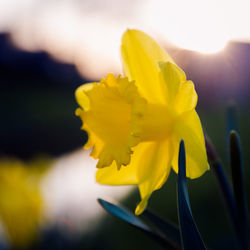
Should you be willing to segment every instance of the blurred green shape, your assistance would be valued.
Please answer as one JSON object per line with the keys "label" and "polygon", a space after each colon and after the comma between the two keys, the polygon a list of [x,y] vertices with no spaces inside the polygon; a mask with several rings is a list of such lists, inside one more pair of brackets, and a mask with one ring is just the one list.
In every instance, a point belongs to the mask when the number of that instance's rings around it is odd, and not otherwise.
{"label": "blurred green shape", "polygon": [[231,101],[228,106],[227,109],[227,135],[229,135],[232,130],[238,131],[237,113],[237,106],[235,102],[233,101]]}
{"label": "blurred green shape", "polygon": [[230,163],[232,182],[236,205],[238,212],[238,219],[239,227],[241,238],[243,249],[248,249],[247,230],[248,232],[248,212],[246,196],[244,180],[244,171],[242,161],[242,159],[240,141],[239,137],[236,131],[231,131],[230,136]]}

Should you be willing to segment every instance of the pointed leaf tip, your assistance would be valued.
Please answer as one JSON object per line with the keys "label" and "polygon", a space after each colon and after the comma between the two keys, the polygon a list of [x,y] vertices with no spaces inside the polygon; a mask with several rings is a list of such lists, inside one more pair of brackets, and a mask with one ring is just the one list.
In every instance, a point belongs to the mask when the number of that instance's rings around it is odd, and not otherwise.
{"label": "pointed leaf tip", "polygon": [[185,149],[184,140],[181,140],[180,144],[179,155],[179,162],[178,160],[179,168],[179,174],[180,178],[186,178],[186,162]]}
{"label": "pointed leaf tip", "polygon": [[151,231],[151,229],[137,217],[129,211],[126,209],[122,207],[109,202],[99,198],[98,197],[98,201],[103,208],[111,214],[124,221],[132,225],[142,229],[146,231]]}
{"label": "pointed leaf tip", "polygon": [[238,131],[237,113],[237,106],[235,102],[234,101],[230,101],[232,102],[228,105],[227,112],[227,134],[231,134],[229,133],[233,130]]}

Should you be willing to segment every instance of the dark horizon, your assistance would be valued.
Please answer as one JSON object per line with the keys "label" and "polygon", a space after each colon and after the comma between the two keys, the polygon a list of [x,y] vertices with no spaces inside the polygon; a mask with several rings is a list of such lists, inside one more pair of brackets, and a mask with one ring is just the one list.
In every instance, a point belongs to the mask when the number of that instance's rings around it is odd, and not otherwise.
{"label": "dark horizon", "polygon": [[[0,56],[1,90],[0,100],[2,121],[0,127],[0,155],[12,155],[23,158],[30,158],[38,153],[58,156],[82,146],[87,134],[80,130],[81,122],[74,114],[77,104],[74,97],[74,92],[77,87],[85,82],[92,81],[81,76],[73,64],[60,63],[44,52],[37,52],[33,53],[20,50],[11,44],[9,34],[0,34]],[[199,99],[198,104],[198,110],[210,109],[214,110],[223,109],[232,99],[241,107],[248,108],[250,97],[250,44],[231,42],[225,49],[219,53],[208,55],[201,54],[197,52],[184,50],[170,50],[169,53],[186,73],[188,78],[194,82]]]}

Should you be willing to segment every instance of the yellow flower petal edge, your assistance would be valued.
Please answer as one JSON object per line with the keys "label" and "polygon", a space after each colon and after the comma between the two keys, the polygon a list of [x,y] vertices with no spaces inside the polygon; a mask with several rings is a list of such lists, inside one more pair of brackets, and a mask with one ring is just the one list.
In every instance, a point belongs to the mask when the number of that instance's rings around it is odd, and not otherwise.
{"label": "yellow flower petal edge", "polygon": [[163,62],[168,61],[173,62],[173,60],[164,49],[159,46],[152,38],[143,32],[136,30],[129,29],[123,34],[121,47],[122,63],[123,61],[124,72],[130,81],[134,80],[140,92],[147,100],[152,101],[158,103],[162,102],[164,103],[166,99],[165,94],[165,88],[164,84],[158,83],[159,62]]}
{"label": "yellow flower petal edge", "polygon": [[[80,116],[83,122],[82,129],[87,131],[89,138],[87,143],[85,146],[86,149],[93,147],[91,154],[93,158],[99,159],[97,166],[97,168],[102,168],[111,165],[114,160],[119,170],[122,165],[126,166],[130,163],[132,151],[130,148],[138,143],[138,139],[136,135],[137,131],[137,121],[140,117],[146,101],[139,95],[136,87],[133,82],[129,82],[128,79],[118,76],[117,78],[112,74],[108,74],[108,77],[102,79],[99,84],[96,83],[84,85],[79,87],[76,92],[76,98],[81,108],[76,109],[76,115]],[[131,133],[132,128],[131,124],[131,120],[133,120],[133,129],[134,133]]]}
{"label": "yellow flower petal edge", "polygon": [[178,152],[180,140],[184,139],[186,147],[187,171],[187,176],[191,178],[200,177],[209,167],[206,154],[204,137],[200,120],[195,110],[197,103],[197,96],[193,82],[186,79],[185,73],[176,65],[171,57],[148,35],[138,30],[127,30],[122,37],[121,51],[125,77],[109,74],[98,83],[91,83],[80,86],[76,91],[76,98],[80,107],[75,111],[83,122],[82,129],[87,131],[89,138],[85,148],[92,148],[91,156],[99,160],[97,166],[96,180],[101,184],[110,185],[138,185],[142,201],[137,206],[135,212],[138,215],[142,213],[148,204],[148,200],[154,191],[162,187],[169,175],[171,167],[178,173]]}

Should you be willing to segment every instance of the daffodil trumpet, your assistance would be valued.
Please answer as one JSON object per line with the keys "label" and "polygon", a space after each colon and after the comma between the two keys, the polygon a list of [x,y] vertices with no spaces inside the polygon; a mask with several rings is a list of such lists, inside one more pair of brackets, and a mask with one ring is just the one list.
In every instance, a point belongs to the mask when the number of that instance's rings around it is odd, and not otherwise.
{"label": "daffodil trumpet", "polygon": [[185,140],[186,150],[186,173],[188,178],[196,178],[201,176],[209,167],[207,160],[204,137],[200,120],[195,110],[197,102],[197,96],[193,82],[186,79],[186,75],[175,63],[165,50],[158,45],[153,39],[146,34],[138,30],[127,30],[122,37],[121,53],[125,76],[116,77],[110,73],[98,83],[90,83],[80,86],[76,91],[76,98],[80,107],[76,110],[76,114],[80,117],[83,123],[82,129],[87,131],[89,137],[84,149],[92,148],[91,157],[98,159],[96,177],[98,183],[110,185],[138,185],[142,201],[137,205],[135,212],[138,215],[142,213],[146,207],[151,194],[165,183],[172,167],[178,173],[178,152],[181,139]]}

